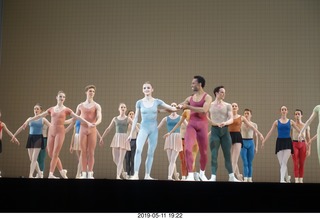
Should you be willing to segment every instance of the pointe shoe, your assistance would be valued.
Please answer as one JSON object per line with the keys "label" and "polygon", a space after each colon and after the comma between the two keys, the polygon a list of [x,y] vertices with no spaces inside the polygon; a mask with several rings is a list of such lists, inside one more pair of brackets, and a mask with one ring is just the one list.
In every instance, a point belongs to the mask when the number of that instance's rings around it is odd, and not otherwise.
{"label": "pointe shoe", "polygon": [[299,178],[299,183],[303,183],[303,178]]}
{"label": "pointe shoe", "polygon": [[128,178],[131,180],[139,180],[139,176],[136,174],[131,176]]}
{"label": "pointe shoe", "polygon": [[59,179],[59,177],[54,176],[52,172],[50,172],[48,178],[51,179]]}
{"label": "pointe shoe", "polygon": [[123,179],[128,179],[128,175],[127,172],[122,172],[122,175]]}
{"label": "pointe shoe", "polygon": [[285,183],[290,183],[291,181],[291,177],[292,176],[288,175],[285,180],[287,182]]}
{"label": "pointe shoe", "polygon": [[61,178],[68,179],[67,175],[65,174],[67,174],[67,170],[66,169],[62,169],[60,172],[60,175],[63,177]]}
{"label": "pointe shoe", "polygon": [[40,171],[40,173],[37,173],[35,177],[36,178],[43,178],[43,171]]}
{"label": "pointe shoe", "polygon": [[182,176],[181,180],[184,181],[186,180],[186,176]]}
{"label": "pointe shoe", "polygon": [[242,174],[237,174],[236,178],[240,181],[243,182],[244,180],[244,178]]}
{"label": "pointe shoe", "polygon": [[175,181],[176,180],[180,180],[179,175],[179,173],[178,173],[174,174]]}
{"label": "pointe shoe", "polygon": [[149,175],[149,174],[146,174],[144,178],[146,180],[156,180]]}

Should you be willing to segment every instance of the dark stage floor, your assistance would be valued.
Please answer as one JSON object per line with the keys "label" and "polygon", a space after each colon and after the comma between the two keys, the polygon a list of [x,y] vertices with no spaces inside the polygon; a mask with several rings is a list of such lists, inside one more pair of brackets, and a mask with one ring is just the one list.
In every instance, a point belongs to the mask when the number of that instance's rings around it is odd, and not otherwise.
{"label": "dark stage floor", "polygon": [[92,213],[97,212],[101,213],[136,212],[181,212],[190,213],[194,212],[215,213],[221,212],[238,213],[247,212],[251,213],[278,212],[312,212],[316,213],[320,212],[320,208],[317,199],[320,195],[320,184],[315,184],[305,183],[303,184],[257,183],[209,182],[200,182],[149,180],[118,180],[100,179],[88,180],[70,179],[66,180],[58,179],[36,179],[14,178],[0,178],[0,212],[87,212]]}

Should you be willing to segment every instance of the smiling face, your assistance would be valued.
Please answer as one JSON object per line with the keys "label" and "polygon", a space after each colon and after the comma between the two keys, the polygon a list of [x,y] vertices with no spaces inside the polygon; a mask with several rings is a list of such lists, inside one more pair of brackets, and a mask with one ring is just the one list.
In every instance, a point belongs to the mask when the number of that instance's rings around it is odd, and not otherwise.
{"label": "smiling face", "polygon": [[143,90],[142,90],[145,95],[151,95],[153,91],[152,85],[150,83],[146,83],[144,84],[143,85]]}

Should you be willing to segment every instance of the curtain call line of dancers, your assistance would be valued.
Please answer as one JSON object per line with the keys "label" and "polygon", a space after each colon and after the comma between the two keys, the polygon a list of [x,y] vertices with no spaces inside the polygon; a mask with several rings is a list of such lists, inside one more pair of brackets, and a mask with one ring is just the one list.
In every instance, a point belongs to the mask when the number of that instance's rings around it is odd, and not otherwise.
{"label": "curtain call line of dancers", "polygon": [[[312,141],[317,140],[318,158],[320,162],[320,138],[316,138],[320,131],[320,120],[317,130],[317,134],[310,138],[310,125],[316,116],[320,117],[320,105],[315,107],[309,119],[304,124],[302,120],[303,112],[299,108],[294,111],[294,120],[287,118],[288,110],[286,106],[280,106],[281,117],[273,122],[270,130],[265,137],[259,132],[257,124],[251,121],[252,111],[246,107],[242,116],[238,114],[239,107],[237,103],[228,103],[224,101],[226,94],[225,86],[219,86],[213,89],[214,99],[204,90],[205,79],[198,75],[193,77],[191,84],[193,94],[180,103],[173,102],[169,105],[162,100],[152,96],[154,89],[150,82],[145,82],[142,87],[144,97],[136,101],[135,110],[128,110],[125,103],[119,103],[119,115],[113,117],[109,125],[101,135],[96,127],[102,122],[101,106],[94,99],[96,88],[93,84],[85,87],[86,100],[78,105],[75,113],[68,107],[64,105],[66,94],[60,90],[56,96],[57,104],[44,111],[38,102],[34,107],[34,116],[28,118],[14,134],[7,127],[1,119],[1,110],[0,114],[0,154],[2,150],[2,129],[11,137],[11,142],[20,145],[17,135],[29,126],[29,133],[26,145],[30,161],[29,178],[43,178],[44,174],[46,153],[51,158],[48,178],[53,179],[61,178],[54,175],[56,167],[62,178],[67,179],[67,171],[63,166],[59,156],[66,135],[73,127],[73,132],[70,145],[70,153],[76,152],[78,161],[76,179],[94,179],[94,154],[99,136],[99,145],[103,146],[105,137],[115,126],[115,133],[110,144],[113,160],[116,166],[116,179],[127,179],[138,180],[143,148],[147,145],[144,180],[153,180],[151,173],[154,157],[154,153],[158,143],[158,133],[162,126],[166,124],[166,130],[164,148],[168,158],[168,180],[180,180],[180,175],[177,170],[176,163],[177,158],[180,157],[181,180],[194,181],[217,181],[218,155],[220,146],[223,153],[225,166],[230,182],[253,182],[253,169],[252,164],[255,155],[258,151],[260,138],[262,149],[275,128],[278,133],[275,146],[275,153],[278,159],[280,167],[280,183],[290,182],[287,165],[290,156],[292,156],[294,167],[294,177],[296,183],[303,183],[305,159],[310,155]],[[210,147],[211,155],[211,178],[207,178],[205,173],[208,157],[208,147]],[[240,155],[243,162],[243,175],[239,172],[238,162]],[[170,113],[158,123],[157,117],[160,112]],[[200,169],[197,173],[195,163],[198,152],[199,154]],[[179,110],[183,111],[182,115],[177,114]],[[50,115],[50,122],[45,118]],[[141,116],[141,123],[137,122]]]}

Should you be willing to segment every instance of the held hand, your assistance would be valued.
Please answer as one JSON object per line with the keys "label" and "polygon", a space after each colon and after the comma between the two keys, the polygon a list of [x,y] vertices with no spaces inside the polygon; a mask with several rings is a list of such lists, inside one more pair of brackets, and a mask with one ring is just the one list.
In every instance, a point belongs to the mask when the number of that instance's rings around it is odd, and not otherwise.
{"label": "held hand", "polygon": [[96,126],[94,123],[91,123],[89,122],[87,123],[89,128],[92,128]]}
{"label": "held hand", "polygon": [[264,141],[264,138],[262,134],[260,136],[260,140],[263,141]]}
{"label": "held hand", "polygon": [[167,138],[170,134],[170,132],[166,133],[163,137],[163,138]]}
{"label": "held hand", "polygon": [[104,143],[102,137],[99,142],[99,144],[101,147]]}
{"label": "held hand", "polygon": [[17,138],[14,138],[14,143],[17,143],[15,144],[20,145],[20,143]]}

